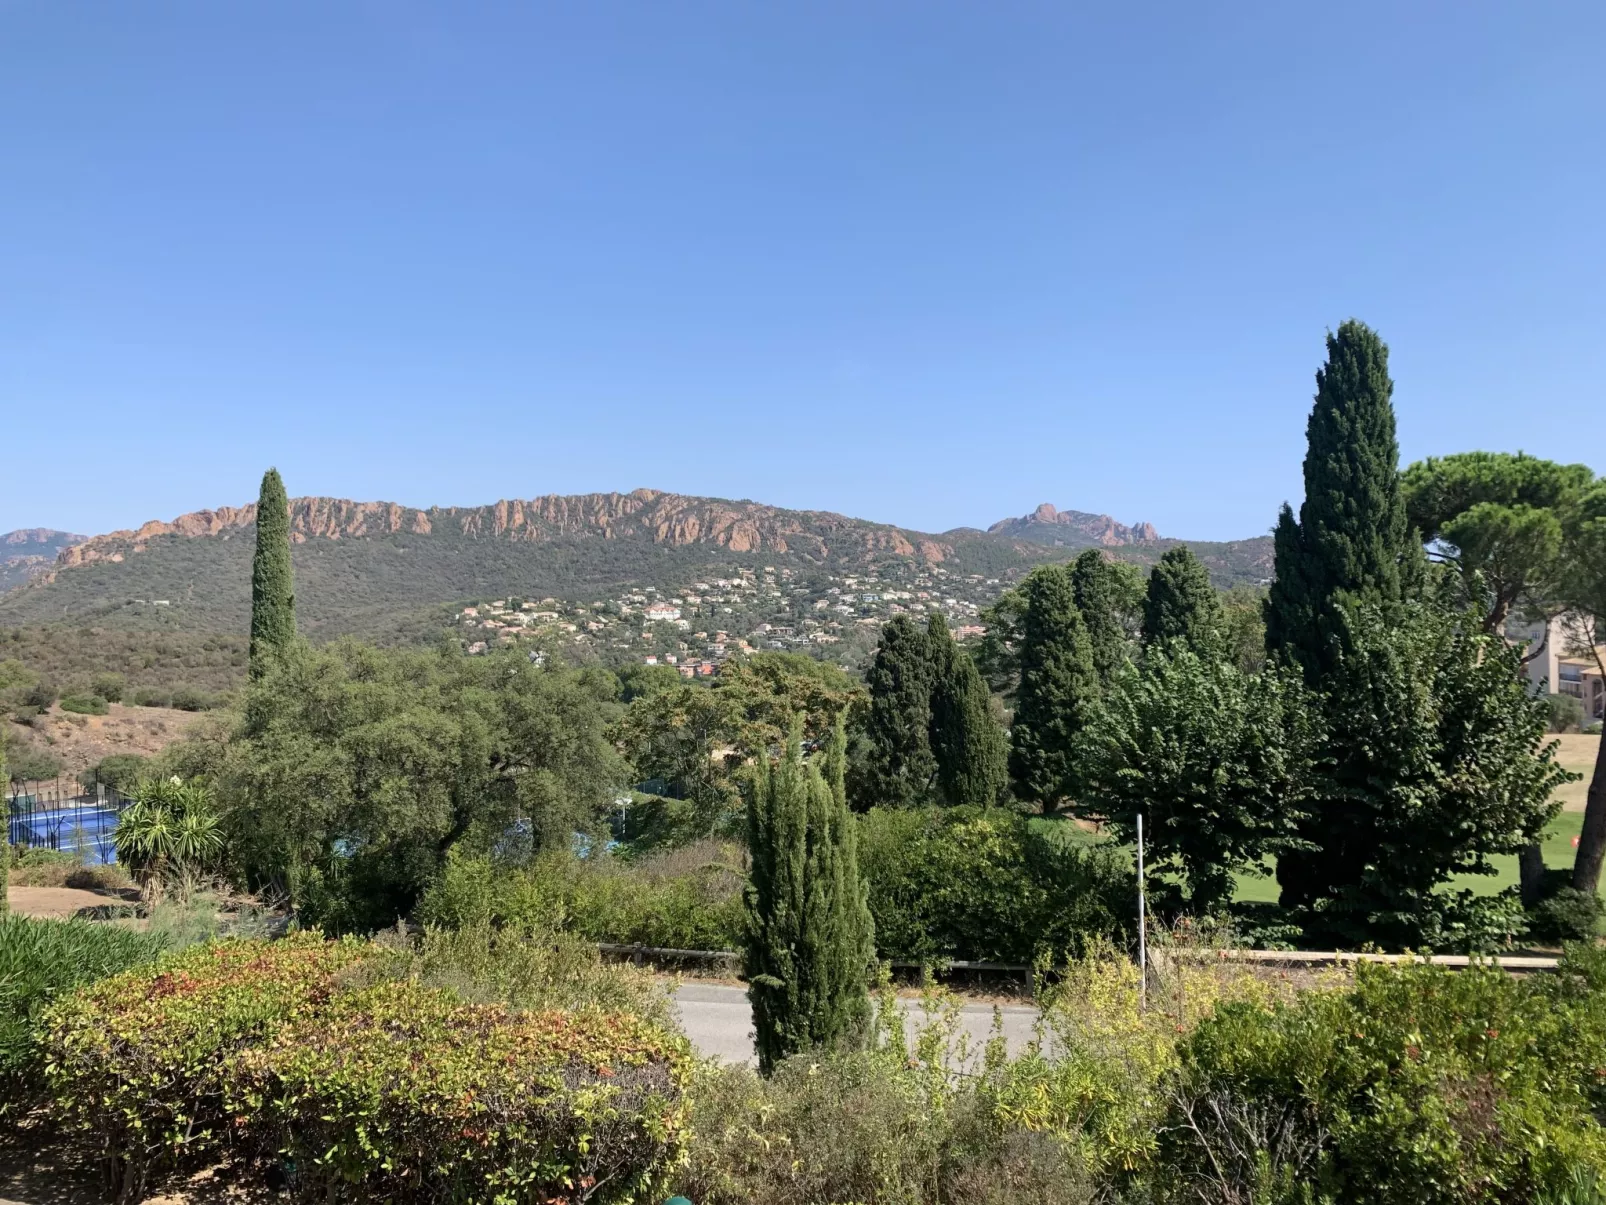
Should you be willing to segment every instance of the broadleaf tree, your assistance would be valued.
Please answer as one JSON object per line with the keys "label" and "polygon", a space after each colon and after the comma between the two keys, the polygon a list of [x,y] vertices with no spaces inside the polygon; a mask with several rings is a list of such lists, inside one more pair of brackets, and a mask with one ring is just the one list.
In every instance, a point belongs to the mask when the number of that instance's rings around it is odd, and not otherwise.
{"label": "broadleaf tree", "polygon": [[[1583,491],[1593,482],[1594,474],[1586,465],[1566,465],[1518,453],[1471,452],[1418,461],[1401,476],[1409,522],[1428,544],[1434,558],[1455,568],[1470,603],[1480,609],[1484,631],[1500,632],[1513,612],[1548,623],[1562,608],[1569,548],[1565,536]],[[1547,878],[1540,844],[1534,841],[1518,855],[1523,900],[1530,905],[1542,898]],[[1543,643],[1527,649],[1526,659],[1542,654]]]}
{"label": "broadleaf tree", "polygon": [[1262,675],[1247,675],[1213,650],[1198,651],[1179,637],[1154,645],[1108,691],[1080,740],[1079,760],[1083,802],[1106,815],[1113,830],[1125,841],[1135,840],[1137,816],[1144,815],[1146,845],[1155,870],[1175,873],[1185,884],[1187,907],[1198,916],[1222,911],[1232,900],[1235,875],[1261,873],[1266,859],[1300,848],[1300,822],[1313,794],[1320,718],[1297,674],[1274,666]]}
{"label": "broadleaf tree", "polygon": [[[1602,636],[1606,634],[1606,480],[1587,489],[1570,515],[1567,528],[1567,560],[1558,590],[1559,599],[1577,617],[1583,639],[1579,650],[1593,660],[1598,671],[1606,679],[1606,660],[1602,656]],[[1593,775],[1587,792],[1585,812],[1573,870],[1572,887],[1591,896],[1597,894],[1606,857],[1606,738],[1599,744]]]}
{"label": "broadleaf tree", "polygon": [[1387,609],[1363,602],[1342,609],[1323,710],[1324,737],[1315,808],[1322,817],[1322,878],[1303,903],[1311,936],[1351,944],[1372,940],[1396,948],[1487,948],[1517,930],[1503,897],[1482,897],[1448,886],[1457,874],[1494,875],[1493,857],[1517,853],[1542,834],[1559,807],[1552,793],[1570,777],[1554,760],[1555,744],[1546,742],[1549,707],[1519,679],[1519,650],[1481,630],[1474,615],[1433,598]]}

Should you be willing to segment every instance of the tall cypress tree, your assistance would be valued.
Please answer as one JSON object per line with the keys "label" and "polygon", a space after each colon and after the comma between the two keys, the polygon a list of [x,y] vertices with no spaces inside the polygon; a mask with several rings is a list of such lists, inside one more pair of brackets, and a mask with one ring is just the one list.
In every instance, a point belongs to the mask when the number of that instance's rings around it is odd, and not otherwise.
{"label": "tall cypress tree", "polygon": [[1020,683],[1016,696],[1009,769],[1017,797],[1053,809],[1071,796],[1075,788],[1074,742],[1100,692],[1087,631],[1077,606],[1071,574],[1062,565],[1036,569],[1020,587],[1024,602],[1019,653]]}
{"label": "tall cypress tree", "polygon": [[[1274,534],[1275,576],[1265,605],[1267,652],[1281,655],[1301,669],[1308,685],[1325,693],[1346,687],[1344,643],[1349,631],[1347,609],[1361,602],[1390,610],[1417,588],[1423,553],[1408,528],[1398,464],[1398,450],[1385,343],[1366,325],[1351,319],[1327,337],[1327,361],[1317,373],[1317,391],[1307,427],[1307,453],[1303,464],[1305,495],[1297,521],[1285,503]],[[1342,790],[1317,800],[1300,835],[1310,851],[1280,857],[1277,872],[1283,906],[1300,909],[1347,891],[1360,861],[1344,852],[1355,845]],[[1342,711],[1342,701],[1328,700],[1328,711]],[[1353,752],[1339,748],[1333,754],[1341,761]]]}
{"label": "tall cypress tree", "polygon": [[839,719],[825,758],[829,782],[816,762],[805,763],[801,753],[801,723],[796,723],[780,764],[765,762],[758,768],[748,812],[751,873],[746,895],[748,928],[745,962],[761,1073],[769,1074],[785,1057],[808,1050],[858,1045],[866,1037],[870,1012],[866,977],[874,952],[873,924],[857,863],[855,826],[844,797],[845,735]]}
{"label": "tall cypress tree", "polygon": [[1081,554],[1073,564],[1071,575],[1076,605],[1087,631],[1091,656],[1101,687],[1108,687],[1129,659],[1129,642],[1125,616],[1132,606],[1125,575],[1133,572],[1110,561],[1097,549],[1089,549]]}
{"label": "tall cypress tree", "polygon": [[936,773],[936,762],[930,744],[931,698],[935,680],[935,658],[930,636],[906,616],[898,615],[883,628],[877,653],[865,676],[871,699],[864,731],[868,745],[867,754],[856,773],[854,795],[861,806],[911,806],[929,801]]}
{"label": "tall cypress tree", "polygon": [[257,532],[252,574],[252,604],[249,655],[250,674],[254,678],[261,676],[270,661],[293,642],[295,635],[294,599],[290,550],[290,522],[288,501],[282,480],[276,469],[270,468],[263,476],[256,515]]}
{"label": "tall cypress tree", "polygon": [[1322,676],[1333,668],[1332,642],[1340,628],[1333,608],[1345,599],[1388,605],[1399,601],[1414,587],[1420,571],[1421,550],[1408,529],[1398,464],[1399,457],[1386,346],[1374,331],[1352,318],[1327,336],[1327,361],[1317,373],[1317,392],[1307,426],[1308,449],[1303,465],[1305,496],[1297,519],[1285,503],[1274,534],[1275,576],[1266,604],[1267,650],[1284,654],[1301,667],[1309,684],[1320,688]]}
{"label": "tall cypress tree", "polygon": [[1180,639],[1199,655],[1208,657],[1219,651],[1224,625],[1223,609],[1204,566],[1185,544],[1166,551],[1151,573],[1143,605],[1142,636],[1145,644]]}
{"label": "tall cypress tree", "polygon": [[988,806],[999,802],[1008,784],[1007,747],[1002,730],[993,719],[990,708],[990,693],[968,652],[956,645],[942,615],[931,615],[927,629],[935,655],[936,674],[931,701],[930,743],[936,764],[938,786],[943,800],[950,805]]}

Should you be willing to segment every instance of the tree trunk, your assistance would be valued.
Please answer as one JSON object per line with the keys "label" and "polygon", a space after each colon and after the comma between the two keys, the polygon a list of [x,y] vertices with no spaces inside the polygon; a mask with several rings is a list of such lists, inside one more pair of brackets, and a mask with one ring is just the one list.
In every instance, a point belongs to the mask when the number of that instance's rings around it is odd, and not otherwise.
{"label": "tree trunk", "polygon": [[1603,863],[1606,858],[1606,737],[1603,737],[1597,756],[1593,777],[1588,790],[1583,823],[1573,871],[1572,886],[1592,896],[1598,893]]}
{"label": "tree trunk", "polygon": [[1532,908],[1543,897],[1546,873],[1541,844],[1534,843],[1524,847],[1519,854],[1520,899],[1524,907]]}

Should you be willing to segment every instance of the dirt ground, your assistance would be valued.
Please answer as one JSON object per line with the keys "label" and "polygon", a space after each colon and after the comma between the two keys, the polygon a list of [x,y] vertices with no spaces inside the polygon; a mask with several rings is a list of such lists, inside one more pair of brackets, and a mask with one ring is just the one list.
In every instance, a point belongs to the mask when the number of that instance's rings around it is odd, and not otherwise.
{"label": "dirt ground", "polygon": [[1577,734],[1564,734],[1554,738],[1559,742],[1558,761],[1566,769],[1582,775],[1581,780],[1565,785],[1557,794],[1563,801],[1563,811],[1580,812],[1584,810],[1587,791],[1594,769],[1602,737]]}
{"label": "dirt ground", "polygon": [[12,886],[7,894],[11,911],[18,914],[42,918],[65,918],[81,914],[88,918],[103,918],[108,908],[114,908],[137,899],[137,893],[107,892],[93,891],[70,887]]}
{"label": "dirt ground", "polygon": [[[102,1189],[93,1151],[82,1144],[62,1137],[34,1119],[0,1131],[0,1205],[103,1205],[108,1198]],[[144,1205],[263,1205],[288,1198],[255,1185],[236,1185],[209,1170],[178,1183],[158,1185]]]}
{"label": "dirt ground", "polygon": [[198,713],[175,710],[110,704],[107,716],[94,716],[63,712],[58,705],[34,719],[33,725],[10,723],[10,738],[47,750],[64,761],[63,775],[71,776],[114,754],[133,754],[148,756],[160,751],[179,737],[198,717]]}

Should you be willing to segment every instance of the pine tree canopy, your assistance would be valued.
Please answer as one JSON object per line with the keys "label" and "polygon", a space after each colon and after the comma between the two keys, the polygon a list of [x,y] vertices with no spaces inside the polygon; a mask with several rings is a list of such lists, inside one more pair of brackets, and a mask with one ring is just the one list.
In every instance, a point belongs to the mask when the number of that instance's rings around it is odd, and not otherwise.
{"label": "pine tree canopy", "polygon": [[1408,467],[1401,480],[1409,524],[1433,545],[1436,557],[1455,566],[1483,609],[1485,631],[1498,631],[1515,606],[1548,604],[1565,591],[1564,529],[1595,476],[1586,464],[1567,465],[1520,454],[1473,452],[1423,460]]}
{"label": "pine tree canopy", "polygon": [[1333,609],[1341,597],[1387,605],[1402,600],[1415,586],[1420,574],[1420,546],[1408,528],[1398,469],[1398,448],[1385,345],[1375,332],[1352,318],[1327,337],[1327,361],[1317,374],[1317,391],[1307,427],[1307,452],[1304,462],[1305,497],[1297,521],[1285,505],[1274,534],[1276,573],[1267,602],[1267,648],[1291,656],[1314,686],[1330,660],[1336,625]]}
{"label": "pine tree canopy", "polygon": [[1222,640],[1224,616],[1220,601],[1209,579],[1208,571],[1186,545],[1167,550],[1150,574],[1143,605],[1142,635],[1146,646],[1179,639],[1203,655],[1213,655]]}
{"label": "pine tree canopy", "polygon": [[823,759],[828,774],[823,774],[817,760],[805,763],[801,751],[801,727],[796,728],[778,765],[764,759],[755,776],[748,812],[751,868],[747,892],[748,932],[745,960],[760,1069],[766,1075],[791,1054],[860,1045],[867,1035],[870,1012],[867,979],[874,952],[874,931],[857,859],[855,823],[846,806],[844,779],[846,736],[839,721]]}
{"label": "pine tree canopy", "polygon": [[282,480],[276,469],[270,468],[263,476],[256,516],[256,543],[252,574],[252,606],[249,652],[250,671],[253,678],[261,676],[269,659],[286,649],[295,639],[294,599],[290,547],[290,522],[288,501]]}
{"label": "pine tree canopy", "polygon": [[1019,654],[1020,684],[1017,691],[1009,768],[1017,798],[1042,804],[1047,809],[1056,808],[1075,793],[1075,739],[1086,720],[1089,707],[1099,696],[1100,688],[1087,632],[1077,605],[1071,573],[1060,565],[1037,568],[1020,587],[1024,601]]}

